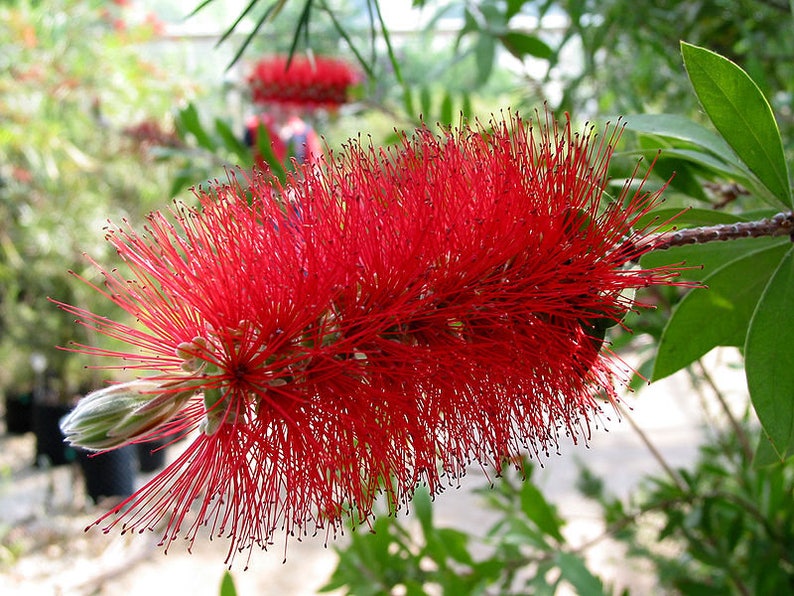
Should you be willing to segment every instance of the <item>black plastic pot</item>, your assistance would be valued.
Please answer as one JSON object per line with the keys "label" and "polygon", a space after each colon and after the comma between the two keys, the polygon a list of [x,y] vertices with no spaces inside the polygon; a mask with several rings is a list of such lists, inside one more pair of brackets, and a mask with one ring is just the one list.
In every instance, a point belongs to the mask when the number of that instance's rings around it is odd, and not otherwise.
{"label": "black plastic pot", "polygon": [[8,392],[5,397],[5,411],[6,431],[8,434],[19,435],[32,431],[33,405],[33,392]]}
{"label": "black plastic pot", "polygon": [[93,453],[81,450],[78,453],[78,460],[84,475],[86,492],[95,504],[105,497],[127,497],[134,493],[137,458],[135,446],[129,445],[109,451],[100,453]]}
{"label": "black plastic pot", "polygon": [[164,447],[166,440],[159,439],[136,444],[137,453],[139,466],[139,470],[144,473],[150,473],[161,469],[165,466],[166,458],[166,448]]}
{"label": "black plastic pot", "polygon": [[61,418],[71,411],[71,406],[66,405],[38,404],[34,403],[32,413],[32,426],[36,441],[36,450],[35,463],[38,467],[57,466],[73,463],[77,457],[76,450],[66,444],[59,425]]}

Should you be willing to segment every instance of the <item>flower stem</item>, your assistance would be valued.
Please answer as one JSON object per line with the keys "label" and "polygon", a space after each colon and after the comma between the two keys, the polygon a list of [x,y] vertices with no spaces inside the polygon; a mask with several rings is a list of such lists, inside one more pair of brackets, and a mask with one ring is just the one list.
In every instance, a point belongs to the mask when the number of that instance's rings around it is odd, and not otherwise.
{"label": "flower stem", "polygon": [[707,368],[700,358],[697,361],[700,376],[712,390],[729,422],[730,425],[741,446],[741,452],[745,461],[751,461],[753,456],[753,451],[748,438],[741,425],[732,412],[727,402],[723,393],[709,373]]}
{"label": "flower stem", "polygon": [[681,477],[671,466],[643,429],[637,423],[629,413],[629,409],[619,403],[617,406],[621,416],[627,420],[632,428],[655,459],[671,479],[681,492],[687,492],[687,487],[684,481]]}
{"label": "flower stem", "polygon": [[772,237],[788,235],[794,240],[794,213],[787,212],[777,214],[770,218],[748,222],[741,222],[730,224],[721,224],[666,232],[655,235],[646,241],[652,245],[651,251],[664,250],[674,247],[695,244],[700,244],[717,241],[723,241],[754,237]]}

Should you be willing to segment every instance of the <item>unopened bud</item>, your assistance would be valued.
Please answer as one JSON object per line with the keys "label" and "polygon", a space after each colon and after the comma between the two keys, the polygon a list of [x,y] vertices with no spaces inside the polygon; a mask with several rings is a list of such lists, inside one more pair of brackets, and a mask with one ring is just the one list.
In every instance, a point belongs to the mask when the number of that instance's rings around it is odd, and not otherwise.
{"label": "unopened bud", "polygon": [[179,392],[171,381],[161,382],[150,380],[138,380],[117,384],[91,393],[80,400],[72,412],[61,420],[61,429],[68,442],[72,445],[95,451],[110,449],[124,445],[164,424],[179,410],[195,391],[187,387]]}

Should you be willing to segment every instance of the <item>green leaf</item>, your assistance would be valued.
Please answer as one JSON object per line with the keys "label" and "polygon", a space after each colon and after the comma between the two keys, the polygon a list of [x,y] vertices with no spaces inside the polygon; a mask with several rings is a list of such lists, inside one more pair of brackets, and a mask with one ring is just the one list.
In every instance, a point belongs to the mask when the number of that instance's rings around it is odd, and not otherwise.
{"label": "green leaf", "polygon": [[507,0],[507,5],[505,15],[506,20],[510,21],[509,20],[520,12],[523,6],[528,0]]}
{"label": "green leaf", "polygon": [[428,87],[424,86],[419,90],[420,105],[420,109],[422,117],[426,120],[430,119],[432,117],[431,113],[432,105],[432,98],[431,93]]}
{"label": "green leaf", "polygon": [[[702,167],[722,177],[736,182],[751,190],[761,186],[754,176],[743,163],[725,161],[709,153],[690,149],[664,148],[662,151],[664,156],[684,160]],[[760,194],[765,195],[768,191],[762,189]]]}
{"label": "green leaf", "polygon": [[233,578],[230,572],[226,570],[223,576],[220,589],[220,596],[236,596],[237,593]]}
{"label": "green leaf", "polygon": [[443,97],[442,102],[440,108],[440,121],[442,125],[451,125],[453,118],[453,103],[451,95],[449,93],[445,93]]}
{"label": "green leaf", "polygon": [[178,112],[176,120],[179,127],[184,133],[189,133],[193,135],[200,146],[210,151],[214,152],[216,148],[214,143],[201,124],[197,109],[194,104],[190,103],[184,108]]}
{"label": "green leaf", "polygon": [[[683,211],[678,208],[655,209],[639,219],[635,225],[636,228],[642,228],[647,225],[658,225],[670,221],[671,223],[662,227],[660,231],[673,229],[715,225],[716,224],[729,224],[746,221],[746,217],[712,209],[691,208]],[[661,252],[652,252],[647,255],[659,255]]]}
{"label": "green leaf", "polygon": [[470,94],[464,92],[462,105],[461,110],[464,117],[465,118],[471,117],[474,113]]}
{"label": "green leaf", "polygon": [[794,248],[791,248],[780,262],[764,291],[751,320],[745,348],[745,368],[751,400],[764,430],[781,459],[794,447],[794,309]]}
{"label": "green leaf", "polygon": [[769,438],[765,434],[759,438],[758,444],[753,459],[753,466],[757,469],[763,467],[780,464],[789,457],[794,456],[794,448],[790,448],[787,452],[781,456],[773,446]]}
{"label": "green leaf", "polygon": [[468,545],[469,535],[461,531],[449,528],[440,528],[437,533],[438,539],[444,546],[447,554],[455,561],[468,565],[474,565],[474,561],[468,550]]}
{"label": "green leaf", "polygon": [[252,164],[252,155],[250,150],[234,133],[230,126],[223,120],[215,118],[215,127],[219,136],[223,141],[226,150],[238,158],[239,163],[234,165],[246,166]]}
{"label": "green leaf", "polygon": [[478,84],[485,84],[489,78],[493,67],[496,53],[496,43],[494,38],[487,35],[481,35],[474,48],[477,68],[477,80]]}
{"label": "green leaf", "polygon": [[550,46],[536,36],[514,31],[503,34],[500,39],[507,50],[518,59],[522,59],[526,56],[531,56],[546,60],[550,59],[553,55],[553,51]]}
{"label": "green leaf", "polygon": [[697,288],[688,293],[675,308],[663,332],[657,352],[652,379],[659,380],[687,366],[717,346],[744,346],[750,320],[767,283],[783,256],[789,248],[785,243],[770,248],[751,252],[721,267],[703,279],[706,288]]}
{"label": "green leaf", "polygon": [[412,500],[415,512],[422,528],[425,537],[431,536],[434,531],[433,525],[432,504],[428,490],[424,487],[421,487],[416,490]]}
{"label": "green leaf", "polygon": [[527,517],[536,524],[539,529],[547,535],[562,543],[564,539],[561,533],[561,524],[553,508],[546,500],[538,488],[532,482],[527,481],[523,483],[521,491],[521,504],[522,510]]}
{"label": "green leaf", "polygon": [[560,570],[561,574],[561,578],[572,585],[576,593],[581,595],[596,596],[604,595],[604,591],[602,582],[588,570],[581,558],[573,554],[564,552],[558,552],[554,558],[556,564]]}
{"label": "green leaf", "polygon": [[792,204],[791,187],[781,136],[770,105],[754,81],[735,63],[709,50],[682,42],[681,48],[687,72],[698,99],[715,127],[739,157],[778,201],[790,208]]}
{"label": "green leaf", "polygon": [[464,21],[463,26],[459,31],[454,45],[455,53],[459,50],[462,38],[469,33],[474,32],[478,32],[480,28],[477,20],[467,7],[464,12]]}
{"label": "green leaf", "polygon": [[662,178],[669,180],[669,186],[670,192],[674,191],[703,202],[710,202],[709,198],[696,174],[700,167],[682,158],[673,157],[663,152],[654,164],[654,174]]}
{"label": "green leaf", "polygon": [[740,168],[744,166],[736,158],[729,146],[721,137],[708,129],[682,116],[666,114],[651,115],[646,114],[628,116],[623,118],[625,128],[638,133],[654,135],[685,142],[701,148]]}
{"label": "green leaf", "polygon": [[257,128],[256,137],[256,147],[262,157],[269,166],[274,175],[283,183],[286,179],[286,172],[283,165],[275,154],[272,145],[271,138],[266,126],[260,122]]}

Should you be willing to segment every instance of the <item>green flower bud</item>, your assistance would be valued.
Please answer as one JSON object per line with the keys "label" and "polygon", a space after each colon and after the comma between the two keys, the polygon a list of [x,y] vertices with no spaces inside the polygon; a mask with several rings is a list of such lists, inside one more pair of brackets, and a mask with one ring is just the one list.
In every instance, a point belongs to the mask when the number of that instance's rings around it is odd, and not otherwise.
{"label": "green flower bud", "polygon": [[61,420],[60,427],[69,444],[89,450],[100,451],[121,446],[153,430],[169,420],[195,392],[189,385],[182,391],[173,391],[180,385],[172,382],[159,382],[152,380],[136,380],[130,382],[117,384],[91,393],[80,400],[72,412]]}

